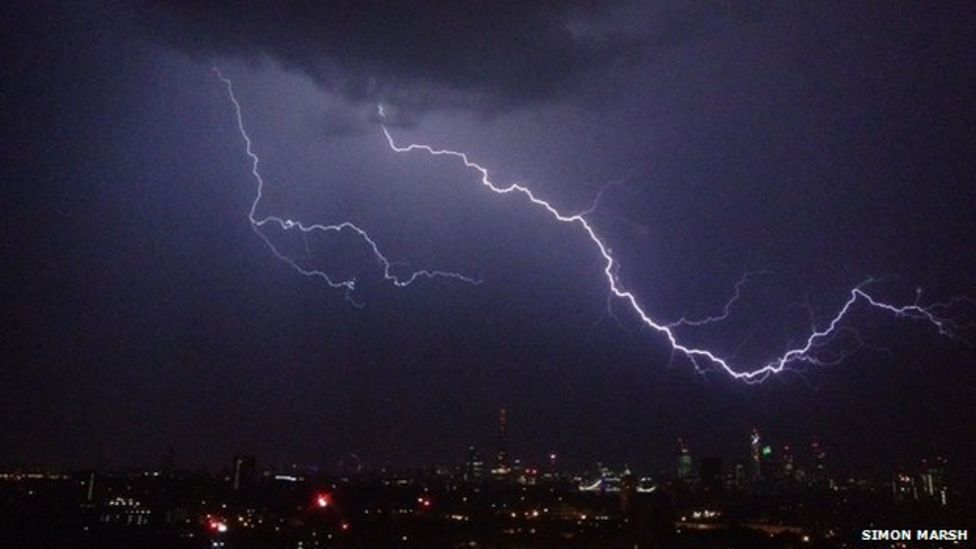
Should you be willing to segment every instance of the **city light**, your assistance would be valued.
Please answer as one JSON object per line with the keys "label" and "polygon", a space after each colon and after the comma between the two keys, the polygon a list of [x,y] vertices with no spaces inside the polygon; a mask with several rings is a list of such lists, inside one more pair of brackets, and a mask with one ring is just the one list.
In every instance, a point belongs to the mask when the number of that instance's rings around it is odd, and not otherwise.
{"label": "city light", "polygon": [[328,494],[318,494],[315,498],[315,505],[319,508],[327,508],[330,504],[330,498]]}

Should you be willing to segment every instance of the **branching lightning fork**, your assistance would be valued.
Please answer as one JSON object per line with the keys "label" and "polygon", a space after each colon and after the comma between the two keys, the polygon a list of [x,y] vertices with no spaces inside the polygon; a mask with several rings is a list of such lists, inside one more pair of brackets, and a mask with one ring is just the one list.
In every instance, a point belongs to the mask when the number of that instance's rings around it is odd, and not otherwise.
{"label": "branching lightning fork", "polygon": [[[699,372],[709,366],[719,369],[735,379],[750,383],[758,383],[796,363],[831,364],[841,360],[849,354],[842,350],[836,358],[821,360],[814,353],[839,333],[853,331],[841,324],[858,302],[898,317],[924,321],[932,325],[943,335],[952,336],[961,326],[940,311],[944,311],[955,302],[920,305],[918,296],[912,305],[898,306],[877,299],[866,292],[865,288],[875,280],[869,279],[851,289],[844,304],[823,328],[811,327],[811,332],[803,343],[792,347],[777,357],[751,369],[733,366],[730,361],[705,348],[696,347],[679,340],[676,329],[683,326],[695,327],[727,319],[733,305],[741,297],[741,288],[752,276],[763,272],[746,273],[735,286],[735,291],[720,315],[691,320],[684,318],[672,323],[666,323],[653,319],[643,308],[635,294],[623,287],[617,276],[619,265],[605,242],[596,232],[587,218],[596,206],[575,214],[564,214],[522,184],[499,185],[492,181],[487,169],[469,159],[466,153],[419,144],[398,145],[386,126],[381,123],[380,128],[391,150],[397,153],[422,152],[434,157],[454,158],[478,174],[482,185],[495,194],[520,196],[547,213],[555,221],[576,227],[591,241],[604,266],[603,273],[611,297],[624,302],[646,327],[664,336],[675,353],[686,356]],[[348,297],[355,288],[355,279],[335,280],[323,271],[304,267],[288,256],[280,252],[261,230],[267,224],[275,225],[284,230],[297,229],[305,235],[317,231],[325,233],[351,231],[363,240],[382,267],[382,277],[399,287],[407,286],[420,278],[449,278],[476,284],[481,281],[453,272],[434,270],[420,270],[402,278],[392,272],[392,265],[366,231],[351,222],[332,224],[306,224],[291,219],[274,216],[258,217],[257,212],[264,188],[264,181],[258,170],[259,158],[253,151],[251,141],[244,127],[240,104],[235,97],[231,81],[214,68],[214,72],[225,87],[235,110],[238,129],[246,145],[246,152],[252,163],[251,172],[257,182],[257,191],[248,215],[253,230],[267,245],[273,254],[303,275],[322,278],[330,287],[345,289]],[[381,105],[377,111],[381,119],[386,116]]]}
{"label": "branching lightning fork", "polygon": [[692,320],[684,316],[677,321],[665,325],[670,329],[681,326],[689,326],[698,327],[727,320],[730,315],[732,307],[741,297],[742,288],[753,276],[771,274],[766,270],[752,272],[752,271],[745,272],[735,285],[733,294],[725,304],[721,314]]}
{"label": "branching lightning fork", "polygon": [[474,284],[480,284],[479,280],[453,272],[437,270],[417,270],[402,278],[393,273],[393,265],[381,251],[377,244],[366,231],[353,223],[347,221],[336,224],[305,224],[300,221],[274,216],[258,217],[257,211],[263,195],[265,182],[258,169],[260,160],[252,147],[252,142],[245,129],[240,103],[236,98],[231,80],[224,76],[217,68],[213,68],[214,73],[224,85],[235,112],[238,129],[245,144],[246,155],[251,159],[251,172],[257,183],[256,193],[248,214],[248,219],[254,232],[262,239],[273,254],[302,275],[321,278],[331,287],[344,289],[347,297],[353,304],[358,305],[351,297],[351,292],[355,289],[356,279],[335,280],[327,273],[319,269],[303,267],[295,260],[279,251],[268,236],[260,230],[267,224],[275,225],[284,230],[298,229],[305,236],[316,231],[324,233],[338,233],[350,230],[363,240],[381,266],[383,278],[398,287],[408,286],[418,279],[443,277],[455,279]]}
{"label": "branching lightning fork", "polygon": [[547,201],[537,196],[528,188],[520,184],[499,185],[492,181],[487,169],[471,160],[466,153],[447,149],[438,149],[426,144],[398,145],[387,128],[381,124],[381,129],[392,151],[399,153],[422,152],[432,156],[454,158],[479,174],[481,184],[494,193],[520,195],[546,212],[557,222],[577,226],[593,244],[604,264],[603,273],[611,295],[627,304],[645,326],[663,335],[675,351],[686,356],[699,371],[710,365],[718,368],[734,378],[749,383],[760,382],[798,362],[820,364],[826,363],[814,356],[813,351],[840,330],[840,324],[858,301],[900,317],[926,321],[935,326],[941,335],[952,335],[957,325],[950,319],[936,313],[944,304],[922,306],[917,303],[905,306],[897,306],[875,299],[864,290],[873,280],[869,279],[850,290],[848,298],[840,310],[822,330],[814,328],[803,344],[789,349],[774,359],[751,369],[736,368],[726,359],[707,349],[688,345],[679,340],[675,328],[682,325],[700,325],[718,321],[727,317],[733,304],[739,297],[741,287],[749,277],[748,273],[736,286],[735,294],[726,304],[722,315],[694,321],[682,320],[669,324],[651,318],[633,293],[623,288],[616,275],[618,265],[609,248],[587,219],[588,211],[570,215],[560,212]]}

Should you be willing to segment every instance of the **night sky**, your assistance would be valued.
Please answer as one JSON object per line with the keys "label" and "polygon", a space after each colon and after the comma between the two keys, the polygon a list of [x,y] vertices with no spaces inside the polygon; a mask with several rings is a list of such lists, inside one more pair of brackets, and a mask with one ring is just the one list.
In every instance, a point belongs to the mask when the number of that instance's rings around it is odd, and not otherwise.
{"label": "night sky", "polygon": [[[751,387],[717,372],[701,374],[616,301],[609,317],[600,257],[578,229],[557,223],[519,197],[491,194],[459,163],[391,152],[378,126],[376,104],[388,105],[388,126],[396,139],[465,151],[502,183],[521,182],[565,212],[583,211],[606,189],[591,221],[620,262],[619,281],[663,322],[717,313],[744,271],[769,271],[750,280],[727,322],[682,334],[748,367],[777,356],[833,315],[857,283],[876,276],[871,294],[898,304],[934,302],[976,293],[976,6],[972,2],[702,5],[696,3],[447,3],[442,8],[358,2],[352,7],[215,2],[206,10],[153,2],[14,3],[2,16],[16,47],[2,74],[3,244],[0,392],[0,464],[41,463],[76,467],[155,465],[172,445],[179,465],[219,467],[237,453],[255,454],[260,462],[333,465],[353,452],[372,465],[460,462],[470,443],[491,456],[498,407],[508,408],[511,454],[532,462],[555,450],[568,466],[606,462],[651,472],[669,465],[679,435],[696,456],[746,456],[749,429],[757,426],[773,444],[803,447],[819,436],[837,469],[880,473],[938,452],[963,465],[976,456],[976,355],[963,339],[941,337],[933,326],[860,306],[844,320],[869,346],[838,365],[800,368]],[[449,269],[485,280],[479,287],[442,279],[393,288],[361,242],[350,236],[301,238],[267,228],[279,248],[337,276],[357,276],[356,307],[320,280],[303,277],[272,255],[247,221],[255,186],[232,106],[212,67],[231,78],[267,184],[260,212],[312,222],[352,221],[368,230],[397,269]],[[852,344],[849,338],[821,350],[826,358]]]}

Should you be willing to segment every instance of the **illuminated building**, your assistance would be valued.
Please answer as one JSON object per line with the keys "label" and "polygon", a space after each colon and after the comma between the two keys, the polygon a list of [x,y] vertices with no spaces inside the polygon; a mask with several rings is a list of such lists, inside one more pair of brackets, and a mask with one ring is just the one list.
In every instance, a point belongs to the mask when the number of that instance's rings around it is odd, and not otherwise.
{"label": "illuminated building", "polygon": [[236,491],[252,486],[254,481],[256,470],[256,459],[252,456],[241,455],[235,457],[233,462],[232,483],[233,490]]}
{"label": "illuminated building", "polygon": [[760,478],[767,481],[774,479],[776,476],[777,471],[775,458],[773,450],[770,445],[764,445],[761,450],[760,457]]}
{"label": "illuminated building", "polygon": [[94,498],[95,480],[96,476],[95,471],[91,471],[87,482],[86,497],[86,501],[90,503]]}
{"label": "illuminated building", "polygon": [[148,524],[150,519],[151,511],[143,506],[139,501],[132,498],[120,497],[116,497],[108,501],[106,505],[102,506],[99,516],[100,523],[128,526],[142,526]]}
{"label": "illuminated building", "polygon": [[750,438],[751,461],[752,471],[752,480],[757,481],[761,479],[762,475],[762,470],[761,466],[762,458],[761,451],[762,453],[761,438],[758,429],[753,429]]}
{"label": "illuminated building", "polygon": [[484,463],[481,457],[473,446],[469,446],[467,458],[465,465],[464,480],[469,483],[478,482],[483,479],[484,471]]}
{"label": "illuminated building", "polygon": [[636,476],[632,474],[629,470],[626,470],[620,478],[620,496],[621,510],[624,515],[629,515],[634,511],[636,494],[637,494],[638,482]]}
{"label": "illuminated building", "polygon": [[813,458],[813,469],[811,473],[812,479],[814,482],[821,483],[827,480],[827,453],[818,440],[814,439],[811,445],[811,450]]}
{"label": "illuminated building", "polygon": [[688,479],[692,476],[693,468],[692,458],[688,449],[683,440],[679,438],[678,441],[677,464],[677,477],[680,479]]}
{"label": "illuminated building", "polygon": [[742,460],[738,460],[733,464],[732,479],[733,484],[738,488],[743,488],[747,485],[749,476],[748,475],[746,463]]}
{"label": "illuminated building", "polygon": [[918,487],[914,477],[903,472],[895,473],[892,485],[893,496],[896,502],[914,501],[918,499]]}
{"label": "illuminated building", "polygon": [[498,434],[498,446],[496,458],[496,467],[492,472],[499,475],[509,474],[510,466],[508,451],[507,418],[507,412],[505,408],[501,408],[499,413]]}
{"label": "illuminated building", "polygon": [[922,492],[927,498],[936,502],[941,506],[947,506],[949,489],[947,479],[947,459],[938,457],[933,460],[923,460],[922,465],[922,472],[920,475],[920,481]]}
{"label": "illuminated building", "polygon": [[783,448],[781,459],[781,476],[786,479],[791,479],[795,478],[795,458],[791,450],[790,446],[786,445]]}

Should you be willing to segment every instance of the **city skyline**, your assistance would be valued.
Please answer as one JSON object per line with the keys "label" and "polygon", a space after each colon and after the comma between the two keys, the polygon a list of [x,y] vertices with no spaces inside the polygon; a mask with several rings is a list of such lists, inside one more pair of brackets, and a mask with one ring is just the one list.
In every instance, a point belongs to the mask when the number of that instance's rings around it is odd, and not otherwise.
{"label": "city skyline", "polygon": [[85,470],[170,472],[179,471],[227,471],[229,484],[235,492],[242,487],[242,477],[253,476],[259,471],[289,471],[357,477],[425,470],[451,470],[466,482],[517,479],[527,471],[535,475],[592,473],[603,468],[609,471],[636,471],[650,478],[702,481],[702,469],[713,470],[725,481],[744,483],[769,482],[786,476],[801,481],[811,482],[828,478],[828,463],[830,478],[884,478],[913,471],[923,471],[932,463],[941,463],[943,468],[951,466],[954,478],[964,486],[976,481],[972,471],[951,463],[942,452],[935,451],[913,460],[904,460],[893,467],[876,464],[872,467],[853,468],[851,464],[828,458],[829,451],[817,434],[805,443],[788,438],[772,440],[755,427],[741,433],[739,448],[725,454],[701,453],[681,436],[669,447],[658,448],[644,459],[630,462],[613,455],[603,455],[589,462],[552,447],[541,455],[527,455],[510,452],[507,408],[499,408],[493,446],[470,444],[460,453],[437,462],[397,462],[349,453],[332,462],[288,462],[268,460],[242,449],[234,457],[228,470],[227,462],[207,465],[181,463],[179,454],[173,445],[167,445],[158,462],[117,464],[113,466],[95,465],[80,467],[72,464],[14,462],[0,464],[0,468],[11,474],[22,473],[27,474]]}
{"label": "city skyline", "polygon": [[[832,473],[820,442],[810,444],[811,460],[797,460],[791,450],[777,455],[758,430],[751,430],[742,442],[752,451],[725,468],[718,457],[694,461],[684,440],[676,440],[673,471],[651,476],[629,469],[596,464],[584,471],[564,471],[553,454],[543,469],[514,460],[488,471],[478,453],[469,448],[466,463],[448,467],[372,469],[362,463],[331,470],[293,465],[263,465],[254,456],[237,455],[218,472],[180,470],[169,461],[159,469],[115,471],[0,470],[0,530],[13,542],[70,541],[76,546],[125,547],[137,541],[143,547],[386,546],[440,546],[492,544],[528,546],[558,546],[711,547],[726,547],[729,542],[756,547],[854,547],[856,540],[922,540],[967,541],[969,529],[959,528],[970,515],[972,484],[961,483],[950,464],[940,457],[881,477],[849,477]],[[499,415],[498,457],[507,455],[506,415]],[[877,524],[898,524],[898,528],[876,529]]]}

